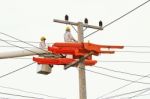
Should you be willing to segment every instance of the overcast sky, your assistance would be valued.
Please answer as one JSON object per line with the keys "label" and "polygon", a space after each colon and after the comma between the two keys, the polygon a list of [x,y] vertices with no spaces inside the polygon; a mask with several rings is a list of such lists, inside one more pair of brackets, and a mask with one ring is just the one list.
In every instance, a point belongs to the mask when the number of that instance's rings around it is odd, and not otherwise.
{"label": "overcast sky", "polygon": [[[63,42],[63,37],[65,30],[66,25],[55,23],[54,24],[53,19],[64,19],[65,14],[68,14],[70,21],[78,22],[79,21],[83,21],[85,17],[89,19],[89,24],[94,25],[98,25],[99,20],[102,20],[104,25],[105,25],[129,11],[147,0],[0,0],[0,31],[25,41],[40,41],[40,37],[44,35],[47,39],[46,42],[49,43],[59,42]],[[63,70],[63,66],[54,66],[52,73],[46,76],[44,75],[37,74],[36,71],[37,64],[35,64],[22,70],[2,78],[0,78],[0,86],[5,86],[33,92],[41,93],[46,94],[51,96],[62,97],[68,99],[79,99],[78,84],[78,68],[70,68],[67,70]],[[107,27],[102,31],[100,31],[92,35],[85,39],[85,41],[89,41],[93,43],[99,44],[118,45],[122,45],[127,46],[122,50],[116,50],[119,51],[127,51],[150,52],[150,48],[140,47],[127,47],[130,46],[150,46],[150,41],[149,36],[150,30],[150,3],[147,4],[130,14],[118,21]],[[150,64],[148,63],[115,62],[103,62],[106,61],[143,61],[150,62],[150,53],[121,52],[116,52],[115,54],[109,55],[102,55],[95,57],[99,62],[95,65],[115,70],[138,74],[141,75],[146,75],[150,73]],[[87,91],[87,99],[95,99],[100,96],[124,85],[130,83],[130,82],[125,81],[112,78],[86,71]],[[33,59],[4,59],[0,61],[0,76],[5,74],[11,71],[31,63]],[[87,69],[114,76],[130,80],[135,80],[141,78],[136,76],[131,76],[119,73],[116,73],[94,67],[87,67]],[[149,85],[143,84],[132,84],[126,87],[111,94],[106,96],[107,97],[132,91],[138,90],[149,87]],[[21,95],[38,97],[46,99],[56,99],[49,97],[25,93],[0,87],[0,92],[17,94],[21,94]],[[19,48],[5,47],[0,47],[0,52],[3,52],[15,50],[20,50]],[[0,97],[15,99],[28,99],[19,97],[4,95],[0,94]],[[115,99],[128,99],[124,97],[128,97],[133,96],[139,93],[128,95],[122,97],[112,98]],[[136,97],[135,99],[149,99],[150,97],[149,95],[145,96]],[[13,40],[13,39],[0,34],[0,39]],[[84,34],[85,36],[91,33],[94,29],[87,29]],[[139,81],[143,82],[150,83],[149,78],[145,78]],[[12,42],[19,46],[29,46],[22,43]],[[7,46],[9,45],[1,41],[0,42],[0,46]],[[72,29],[73,36],[77,38],[77,33]],[[149,91],[143,94],[150,93]],[[39,44],[33,44],[37,46]]]}

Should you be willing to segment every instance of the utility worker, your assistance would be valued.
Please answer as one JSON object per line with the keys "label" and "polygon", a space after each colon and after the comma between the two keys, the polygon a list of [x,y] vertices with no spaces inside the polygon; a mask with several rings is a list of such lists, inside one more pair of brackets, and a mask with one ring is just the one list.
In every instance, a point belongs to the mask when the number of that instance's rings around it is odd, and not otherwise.
{"label": "utility worker", "polygon": [[45,39],[46,41],[46,39],[43,35],[41,38],[41,41],[39,45],[40,48],[45,49],[46,47]]}
{"label": "utility worker", "polygon": [[[47,75],[47,74],[51,73],[53,65],[43,64],[39,65],[38,64],[37,71],[38,73]],[[39,43],[39,48],[40,48],[44,50],[46,47],[46,42],[45,44],[46,39],[43,35],[40,40],[41,40],[40,45]],[[44,55],[40,55],[40,57],[44,57]]]}
{"label": "utility worker", "polygon": [[67,42],[77,42],[74,38],[71,33],[71,31],[69,27],[66,27],[66,31],[64,35],[64,41]]}
{"label": "utility worker", "polygon": [[[64,42],[68,42],[72,43],[77,42],[74,38],[71,33],[71,31],[69,27],[66,27],[66,31],[64,35]],[[65,55],[66,58],[69,58],[73,59],[73,56],[71,55]],[[65,64],[64,67],[66,66]]]}

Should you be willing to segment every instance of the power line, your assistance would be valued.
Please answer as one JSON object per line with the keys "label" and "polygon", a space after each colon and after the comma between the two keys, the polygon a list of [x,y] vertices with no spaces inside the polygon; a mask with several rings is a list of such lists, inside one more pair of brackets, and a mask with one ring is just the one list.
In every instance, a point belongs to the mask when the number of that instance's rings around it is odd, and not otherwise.
{"label": "power line", "polygon": [[78,32],[74,26],[72,25],[71,25],[74,30],[74,32],[75,30],[77,34]]}
{"label": "power line", "polygon": [[65,98],[64,98],[53,96],[48,95],[34,92],[27,91],[19,89],[9,87],[1,86],[0,87],[2,88],[14,90],[27,93],[39,95],[44,96],[51,98],[58,99],[67,99]]}
{"label": "power line", "polygon": [[150,46],[141,46],[143,45],[134,46],[130,45],[129,47],[129,45],[125,45],[124,47],[128,47],[135,48],[150,48]]}
{"label": "power line", "polygon": [[[131,75],[132,76],[145,77],[144,75],[135,74],[126,72],[116,70],[110,69],[103,67],[99,66],[95,66],[93,67],[99,68],[110,71],[119,73]],[[150,78],[150,77],[146,77],[149,78]]]}
{"label": "power line", "polygon": [[147,1],[141,4],[135,8],[128,12],[118,18],[107,24],[102,28],[105,28],[115,22],[126,16],[132,12],[143,6],[150,1],[150,0],[147,0]]}
{"label": "power line", "polygon": [[[29,41],[25,41],[23,42],[32,43],[38,43],[39,45],[40,42]],[[22,42],[20,41],[8,40],[5,41],[12,42]],[[48,44],[54,44],[52,43],[45,43]]]}
{"label": "power line", "polygon": [[17,69],[5,74],[0,76],[0,78],[2,78],[14,73],[23,69],[30,66],[30,65],[35,64],[33,63],[35,62],[31,63],[22,67]]}
{"label": "power line", "polygon": [[106,60],[96,60],[99,62],[103,62],[106,63],[104,62],[109,63],[114,62],[118,63],[116,62],[121,63],[119,62],[124,63],[148,63],[149,65],[150,61],[130,61],[126,60],[128,61],[124,60],[123,61],[117,60],[110,60],[112,61]]}
{"label": "power line", "polygon": [[[100,98],[103,99],[108,99],[117,98],[118,97],[127,95],[139,92],[144,91],[150,89],[150,88],[146,88],[138,90],[125,93],[112,96],[104,98]],[[97,97],[97,99],[98,99],[98,98]]]}
{"label": "power line", "polygon": [[84,37],[84,39],[94,34],[99,31],[101,30],[97,30],[93,32]]}
{"label": "power line", "polygon": [[[97,74],[109,77],[121,80],[129,82],[134,83],[146,84],[150,84],[150,83],[142,82],[130,80],[122,78],[121,78],[114,76],[113,76],[106,74],[94,71],[87,69],[84,70]],[[85,68],[80,68],[83,69]],[[146,77],[147,77],[147,76],[146,75]]]}
{"label": "power line", "polygon": [[145,90],[142,92],[135,95],[131,97],[126,98],[128,99],[131,99],[137,97],[142,94],[150,90],[150,89],[146,89],[148,90]]}
{"label": "power line", "polygon": [[125,53],[123,52],[128,53],[143,53],[141,54],[145,53],[148,54],[146,53],[150,53],[150,51],[116,51],[114,52],[119,52],[123,53],[121,52]]}
{"label": "power line", "polygon": [[[124,47],[139,48],[150,48],[150,46],[145,46],[139,45],[135,46],[131,45],[125,45]],[[39,45],[40,42],[29,41],[25,41],[23,42],[32,43],[38,43]],[[6,40],[4,41],[11,42],[22,42],[20,41],[8,40]],[[55,44],[53,43],[45,43],[48,44]],[[4,39],[3,38],[3,40],[4,40]],[[5,46],[4,45],[4,47],[5,47]],[[7,47],[7,46],[6,45],[6,47]],[[9,46],[8,45],[8,47],[9,47]],[[10,45],[10,47],[11,47],[11,46]],[[29,48],[30,48],[30,47],[29,46]]]}
{"label": "power line", "polygon": [[22,97],[26,98],[39,99],[45,99],[43,98],[34,97],[30,96],[26,96],[17,94],[13,94],[9,93],[0,92],[0,94],[2,94],[14,96]]}
{"label": "power line", "polygon": [[28,49],[26,49],[22,47],[12,44],[2,39],[0,39],[2,41],[6,43],[15,47],[17,47],[28,51],[34,53],[38,55],[40,55],[40,54],[35,52]]}
{"label": "power line", "polygon": [[[11,47],[11,48],[16,46],[8,46],[0,45],[0,47]],[[20,47],[23,48],[34,48],[32,47]]]}
{"label": "power line", "polygon": [[[97,60],[97,62],[106,63],[114,63],[112,62],[117,63],[138,63],[138,64],[140,63],[143,64],[141,63],[146,64],[144,63],[149,64],[150,62],[150,61],[130,61],[122,60],[124,61],[116,60]],[[13,59],[27,59],[28,60],[33,58],[20,58],[16,57],[18,58],[10,58]]]}
{"label": "power line", "polygon": [[[127,50],[129,51],[114,51],[117,52],[125,53],[123,52],[128,53],[143,53],[141,54],[146,53],[144,54],[150,53],[150,51],[131,51]],[[0,47],[15,47],[17,46],[8,46],[0,45]],[[23,48],[34,48],[32,47],[20,47]],[[7,41],[8,42],[7,40],[3,40],[3,41]],[[8,44],[10,45],[10,43]],[[1,39],[1,41],[2,41],[2,40]]]}
{"label": "power line", "polygon": [[104,94],[97,98],[98,99],[102,98],[117,91],[126,87],[132,84],[137,82],[137,81],[141,80],[146,77],[149,77],[150,75],[150,74],[145,75],[144,77],[140,77],[139,79],[134,80],[134,81],[124,85],[109,92],[105,94]]}
{"label": "power line", "polygon": [[136,96],[137,97],[146,96],[150,95],[150,94],[145,94]]}
{"label": "power line", "polygon": [[[107,27],[115,22],[116,22],[129,14],[134,11],[143,6],[150,1],[150,0],[147,0],[147,1],[141,4],[128,12],[116,19],[107,24],[103,27],[103,29]],[[95,33],[99,31],[100,30],[97,30],[84,37],[85,38],[86,38]]]}
{"label": "power line", "polygon": [[43,49],[38,47],[26,42],[14,37],[2,32],[0,32],[0,34],[2,34],[9,37],[19,41],[31,46],[32,46],[38,49],[42,50],[46,52],[49,52],[45,50],[43,50]]}

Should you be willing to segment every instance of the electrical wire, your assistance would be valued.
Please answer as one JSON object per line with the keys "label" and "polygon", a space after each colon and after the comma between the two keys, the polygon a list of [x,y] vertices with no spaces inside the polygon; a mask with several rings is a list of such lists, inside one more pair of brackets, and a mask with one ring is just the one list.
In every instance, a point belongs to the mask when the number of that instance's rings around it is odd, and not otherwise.
{"label": "electrical wire", "polygon": [[102,28],[105,28],[110,25],[124,17],[136,10],[141,7],[148,3],[150,0],[147,0],[147,1],[141,4],[130,11],[126,13],[118,18],[107,24]]}
{"label": "electrical wire", "polygon": [[[25,41],[23,42],[32,43],[38,43],[39,45],[40,42],[29,41]],[[5,41],[12,42],[22,42],[20,41],[8,40]],[[53,43],[45,43],[48,44],[55,44]]]}
{"label": "electrical wire", "polygon": [[26,98],[39,99],[45,99],[43,98],[34,97],[30,96],[27,96],[16,94],[9,93],[1,92],[0,93],[1,94],[2,94],[14,96],[22,97]]}
{"label": "electrical wire", "polygon": [[[150,46],[145,46],[139,45],[135,46],[129,45],[124,45],[124,47],[139,48],[150,48]],[[27,41],[23,41],[29,43],[38,43],[39,45],[40,42]],[[11,42],[22,42],[20,41],[8,40],[6,40],[4,41]],[[55,44],[53,43],[45,43],[48,44]]]}
{"label": "electrical wire", "polygon": [[[143,6],[150,1],[150,0],[147,0],[147,1],[141,4],[128,12],[116,19],[112,21],[104,26],[103,25],[103,29],[107,27],[115,22],[116,22],[126,16],[139,8]],[[97,30],[84,37],[85,38],[89,37],[90,36],[99,31],[101,30]]]}
{"label": "electrical wire", "polygon": [[[94,67],[106,70],[119,73],[126,74],[133,76],[143,77],[147,78],[143,75],[136,74],[125,72],[116,70],[110,69],[100,66],[94,66]],[[150,78],[150,77],[146,77],[149,78]]]}
{"label": "electrical wire", "polygon": [[[146,53],[144,54],[150,53],[150,51],[116,51],[114,52],[118,52],[125,53],[123,52],[128,53],[143,53],[141,54]],[[17,47],[15,46],[8,46],[0,45],[0,47]],[[32,47],[20,47],[23,48],[34,48]],[[6,40],[5,39],[5,41],[6,41]]]}
{"label": "electrical wire", "polygon": [[53,96],[48,95],[34,92],[27,91],[23,90],[10,87],[0,86],[2,88],[9,89],[22,92],[27,93],[39,95],[44,96],[51,98],[58,99],[67,99],[65,98]]}
{"label": "electrical wire", "polygon": [[134,46],[130,45],[129,47],[129,45],[125,45],[124,47],[128,47],[135,48],[150,48],[150,46],[140,46],[142,45]]}
{"label": "electrical wire", "polygon": [[[11,48],[16,46],[8,46],[0,45],[0,47],[11,47]],[[23,48],[34,48],[32,47],[20,47]]]}
{"label": "electrical wire", "polygon": [[30,50],[28,49],[26,49],[22,47],[12,44],[0,38],[0,40],[6,43],[15,47],[17,47],[28,51],[34,53],[38,55],[42,55],[38,53]]}
{"label": "electrical wire", "polygon": [[[150,89],[150,88],[146,88],[142,89],[134,91],[129,92],[116,95],[104,98],[100,98],[103,99],[110,99],[117,98],[118,97],[127,95],[139,92],[144,91]],[[96,99],[98,99],[97,97]]]}
{"label": "electrical wire", "polygon": [[36,48],[42,50],[46,52],[49,52],[45,50],[43,50],[43,49],[38,47],[26,42],[12,36],[2,32],[0,32],[0,34],[2,34],[9,37],[21,42],[25,43],[26,44]]}
{"label": "electrical wire", "polygon": [[[123,52],[128,53],[143,53],[141,54],[146,53],[144,54],[150,53],[150,51],[116,51],[114,52],[118,52],[125,53]],[[8,46],[0,45],[0,47],[17,47],[15,46]],[[34,48],[32,47],[21,47],[24,48]],[[2,41],[6,41],[8,40],[4,40]]]}
{"label": "electrical wire", "polygon": [[[85,69],[81,67],[78,68],[88,71],[89,72],[90,72],[101,75],[109,77],[116,79],[122,80],[125,81],[132,83],[136,83],[145,84],[150,84],[150,83],[142,82],[130,80],[122,78],[121,78],[114,76],[113,76],[106,74],[94,71],[87,69]],[[150,74],[149,73],[149,75],[150,75]],[[147,76],[146,75],[146,77],[147,77]]]}
{"label": "electrical wire", "polygon": [[148,90],[144,90],[144,91],[137,94],[131,97],[126,98],[128,99],[131,99],[137,97],[142,94],[146,92],[150,91],[150,89],[146,89]]}
{"label": "electrical wire", "polygon": [[72,25],[71,25],[74,30],[74,32],[75,30],[77,34],[78,32],[74,26]]}
{"label": "electrical wire", "polygon": [[141,80],[146,77],[149,77],[150,75],[150,74],[145,75],[144,77],[140,77],[139,79],[134,80],[134,81],[124,85],[109,92],[104,94],[99,97],[96,98],[98,99],[103,98],[104,97],[115,92],[128,86],[132,84],[137,82],[137,81]]}
{"label": "electrical wire", "polygon": [[145,94],[136,96],[137,97],[146,96],[150,95],[150,94]]}
{"label": "electrical wire", "polygon": [[29,64],[17,69],[5,74],[0,76],[0,78],[2,78],[14,73],[28,67],[31,65],[35,63],[36,62],[33,62]]}
{"label": "electrical wire", "polygon": [[111,60],[113,61],[105,60],[97,60],[97,62],[102,62],[106,63],[104,62],[109,63],[114,62],[118,63],[116,62],[121,63],[119,62],[126,63],[148,63],[149,65],[150,61],[128,61],[122,60],[124,61],[116,60]]}
{"label": "electrical wire", "polygon": [[146,53],[144,54],[150,53],[150,51],[114,51],[117,52],[119,52],[123,53],[121,52],[125,53],[123,52],[128,53],[143,53],[141,54]]}
{"label": "electrical wire", "polygon": [[[123,53],[121,52],[132,53],[147,53],[145,54],[150,53],[150,51],[114,51],[116,52],[120,52]],[[17,47],[15,46],[8,46],[0,45],[0,47]],[[32,47],[21,47],[24,48],[34,48]],[[7,41],[8,42],[7,40],[3,40],[3,41]]]}
{"label": "electrical wire", "polygon": [[85,29],[82,31],[86,31],[88,28],[86,26]]}
{"label": "electrical wire", "polygon": [[85,36],[84,39],[94,34],[99,31],[101,30],[97,30]]}
{"label": "electrical wire", "polygon": [[[139,63],[137,64],[141,63],[141,64],[143,63],[146,64],[144,63],[149,64],[150,62],[150,61],[121,61],[117,60],[113,61],[105,60],[97,60],[97,62],[106,63],[113,63],[111,62],[120,63]],[[10,58],[13,59],[33,59],[31,58],[21,58],[15,57],[17,58]]]}

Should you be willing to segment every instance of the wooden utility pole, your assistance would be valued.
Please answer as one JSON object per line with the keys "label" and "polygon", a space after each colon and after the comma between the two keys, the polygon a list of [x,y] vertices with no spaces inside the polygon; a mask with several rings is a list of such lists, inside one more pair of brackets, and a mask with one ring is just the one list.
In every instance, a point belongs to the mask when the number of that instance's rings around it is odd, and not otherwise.
{"label": "wooden utility pole", "polygon": [[[87,99],[86,90],[86,78],[85,71],[85,67],[83,63],[83,61],[78,64],[79,72],[79,85],[80,99]],[[83,31],[83,23],[82,22],[78,22],[78,26],[77,24],[78,30],[78,42],[80,43],[84,42]]]}
{"label": "wooden utility pole", "polygon": [[[67,20],[62,20],[54,19],[54,22],[65,24],[73,25],[77,26],[78,30],[77,33],[78,31],[78,41],[79,43],[84,42],[84,36],[83,29],[84,27],[89,28],[97,29],[102,30],[104,29],[100,26],[96,26],[85,24],[82,22],[71,22]],[[85,71],[85,67],[83,63],[83,61],[81,61],[81,63],[80,61],[78,65],[79,71],[79,90],[80,94],[78,95],[80,95],[80,99],[87,99],[86,90],[86,78]],[[68,64],[68,66],[67,69],[69,66]],[[74,62],[73,64],[75,64]]]}

